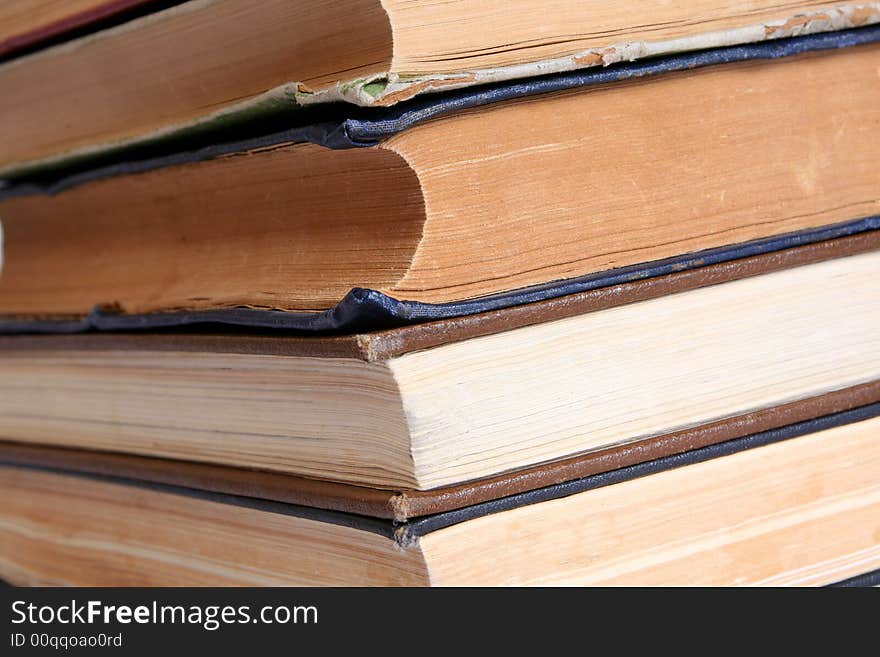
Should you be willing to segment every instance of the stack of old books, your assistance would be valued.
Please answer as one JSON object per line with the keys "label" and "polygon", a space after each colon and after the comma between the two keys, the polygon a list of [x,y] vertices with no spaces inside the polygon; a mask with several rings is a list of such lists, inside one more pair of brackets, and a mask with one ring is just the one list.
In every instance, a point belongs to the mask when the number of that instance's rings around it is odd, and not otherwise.
{"label": "stack of old books", "polygon": [[0,12],[0,212],[4,233],[0,324],[0,578],[19,584],[370,584],[822,584],[876,579],[880,550],[880,3],[698,0],[690,3],[581,1],[216,0],[175,3],[23,0]]}

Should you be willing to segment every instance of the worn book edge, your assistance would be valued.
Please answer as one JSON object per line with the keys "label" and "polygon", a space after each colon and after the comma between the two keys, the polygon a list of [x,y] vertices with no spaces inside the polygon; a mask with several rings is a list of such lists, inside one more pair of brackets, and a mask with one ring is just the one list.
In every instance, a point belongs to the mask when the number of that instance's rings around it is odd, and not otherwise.
{"label": "worn book edge", "polygon": [[[727,30],[710,32],[669,40],[647,41],[622,41],[606,47],[589,49],[565,56],[508,66],[473,70],[452,74],[408,75],[390,71],[336,83],[324,89],[314,90],[300,82],[291,81],[258,95],[187,121],[174,124],[134,137],[100,143],[35,160],[0,168],[0,179],[12,179],[31,175],[46,169],[76,166],[78,162],[132,147],[163,143],[202,133],[213,133],[221,129],[274,115],[285,114],[296,108],[342,103],[362,107],[387,107],[421,95],[497,84],[696,51],[703,51],[859,28],[880,23],[880,3],[861,3],[796,14],[788,18]],[[74,49],[89,40],[114,32],[132,29],[131,24],[124,24],[110,30],[55,47],[59,49]],[[183,5],[165,11],[188,11]],[[26,56],[7,65],[28,61]]]}
{"label": "worn book edge", "polygon": [[54,469],[67,472],[114,477],[121,479],[287,504],[403,523],[479,505],[610,472],[783,427],[880,403],[880,381],[875,381],[677,431],[623,443],[550,462],[477,480],[425,491],[382,489],[286,474],[179,460],[71,448],[0,441],[0,463]]}
{"label": "worn book edge", "polygon": [[[572,278],[564,279],[476,298],[445,303],[429,303],[396,299],[376,290],[355,288],[331,309],[315,312],[270,310],[241,307],[211,310],[124,314],[109,308],[97,307],[88,316],[0,316],[0,334],[66,334],[92,331],[136,331],[192,326],[226,326],[301,334],[371,333],[404,326],[434,323],[451,319],[454,324],[441,326],[447,341],[467,324],[482,323],[493,313],[494,331],[514,327],[513,316],[524,322],[526,316],[536,313],[538,322],[662,295],[808,263],[874,250],[880,245],[880,215],[818,228],[798,231]],[[398,333],[384,343],[372,337],[357,350],[374,353],[368,359],[381,359],[402,334]],[[475,320],[460,319],[477,315]],[[432,345],[423,341],[422,348]]]}
{"label": "worn book edge", "polygon": [[[219,483],[214,466],[191,466],[205,471],[201,479],[184,469],[191,464],[176,462],[184,471],[164,467],[161,459],[126,457],[61,448],[43,448],[0,441],[0,466],[41,470],[159,490],[169,493],[341,525],[386,536],[402,547],[415,545],[422,536],[466,521],[528,505],[564,497],[760,447],[880,416],[880,402],[853,407],[866,399],[876,399],[880,383],[874,383],[787,405],[774,416],[774,408],[759,412],[745,422],[734,421],[727,430],[702,427],[669,435],[696,436],[697,440],[658,442],[660,449],[635,449],[636,458],[611,458],[603,467],[553,483],[545,477],[541,486],[522,489],[496,484],[483,491],[483,497],[467,493],[467,484],[455,488],[460,490],[425,491],[415,496],[394,491],[386,492],[347,485],[335,491],[335,500],[351,499],[347,504],[331,503],[332,495],[319,493],[321,484],[335,485],[331,482],[318,482],[306,494],[296,494],[296,484],[285,486],[260,485],[260,477],[272,478],[266,473],[251,473],[249,479]],[[425,497],[422,515],[415,511],[414,501]],[[289,477],[306,489],[308,480]],[[588,454],[578,458],[588,464],[595,456]],[[802,418],[812,410],[827,414]],[[192,487],[194,483],[209,484],[201,488]],[[324,500],[322,507],[313,503]],[[259,489],[261,496],[252,494]]]}

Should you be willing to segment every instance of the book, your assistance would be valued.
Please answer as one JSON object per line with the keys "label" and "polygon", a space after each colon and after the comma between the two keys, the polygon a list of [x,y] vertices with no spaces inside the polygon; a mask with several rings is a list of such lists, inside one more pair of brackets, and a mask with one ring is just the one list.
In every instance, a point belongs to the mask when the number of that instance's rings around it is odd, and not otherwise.
{"label": "book", "polygon": [[880,20],[879,4],[806,0],[781,5],[767,0],[732,3],[713,0],[686,3],[643,2],[636,8],[595,0],[588,2],[505,0],[448,3],[365,0],[262,0],[226,0],[210,2],[187,2],[4,64],[0,69],[0,84],[6,101],[0,109],[0,177],[13,169],[58,162],[126,144],[148,141],[181,132],[229,126],[230,122],[284,111],[300,105],[345,100],[364,105],[396,102],[425,90],[475,84],[668,53],[866,25]]}
{"label": "book", "polygon": [[[440,117],[385,136],[372,147],[329,149],[316,144],[262,141],[248,150],[151,163],[146,171],[122,166],[80,176],[43,192],[26,185],[2,192],[0,211],[8,244],[0,290],[0,315],[84,317],[97,305],[125,314],[246,307],[306,312],[331,308],[353,288],[367,288],[395,298],[433,304],[459,301],[877,215],[880,211],[877,141],[880,122],[880,88],[876,83],[880,45],[868,43],[770,60],[739,61],[689,70],[694,57],[716,62],[717,53],[682,56],[662,65],[682,69],[644,78],[641,66],[628,71],[634,78],[609,84],[582,84],[566,91],[512,99]],[[841,46],[840,38],[880,39],[880,27],[864,33],[792,39],[784,53]],[[386,125],[381,117],[369,125]]]}
{"label": "book", "polygon": [[15,0],[0,13],[0,319],[0,581],[27,585],[863,585],[880,582],[878,448],[880,421],[880,162],[874,148],[880,136],[880,2],[645,1],[633,8],[597,1],[264,0]]}
{"label": "book", "polygon": [[783,404],[660,435],[651,436],[497,475],[422,491],[400,488],[378,488],[288,474],[184,460],[0,440],[0,464],[44,468],[79,474],[113,478],[289,504],[368,517],[388,519],[400,523],[486,504],[515,496],[545,496],[580,484],[578,480],[608,481],[633,468],[653,468],[652,462],[672,463],[676,460],[688,460],[696,450],[721,445],[754,434],[765,434],[784,427],[880,403],[880,384],[879,380]]}
{"label": "book", "polygon": [[69,39],[85,30],[93,30],[128,19],[147,9],[167,6],[168,0],[66,0],[62,3],[55,0],[8,0],[0,5],[0,58],[16,56],[64,39]]}
{"label": "book", "polygon": [[765,257],[775,270],[718,280],[719,269],[703,271],[704,279],[691,279],[690,289],[655,286],[647,295],[644,281],[623,289],[598,291],[531,309],[493,312],[480,321],[450,320],[382,333],[318,338],[242,336],[214,339],[195,336],[143,335],[19,336],[0,339],[0,435],[11,440],[233,465],[378,487],[424,490],[484,477],[880,380],[880,291],[876,284],[880,251],[862,235],[859,253],[785,268],[776,253]]}
{"label": "book", "polygon": [[0,493],[4,500],[0,537],[0,577],[15,584],[90,585],[435,585],[822,585],[847,580],[880,569],[877,541],[880,495],[876,474],[880,461],[878,405],[874,404],[664,459],[615,471],[613,477],[588,477],[554,490],[544,489],[403,524],[252,499],[36,467],[0,466]]}

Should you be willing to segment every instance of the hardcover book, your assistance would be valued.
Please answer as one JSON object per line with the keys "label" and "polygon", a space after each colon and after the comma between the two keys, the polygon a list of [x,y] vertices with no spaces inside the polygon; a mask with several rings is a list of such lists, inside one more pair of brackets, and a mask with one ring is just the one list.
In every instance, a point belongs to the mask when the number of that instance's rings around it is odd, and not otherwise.
{"label": "hardcover book", "polygon": [[[880,20],[879,4],[806,0],[782,4],[765,0],[732,3],[714,0],[673,3],[654,0],[633,5],[594,0],[580,2],[508,0],[442,2],[387,0],[215,0],[174,3],[165,9],[25,57],[15,58],[0,67],[0,83],[5,101],[0,108],[0,177],[15,169],[59,162],[121,145],[152,140],[183,131],[216,127],[297,107],[341,99],[363,105],[389,104],[428,90],[471,85],[658,55],[868,25]],[[8,10],[0,42],[12,42],[40,30],[43,0],[17,0]],[[78,0],[59,14],[77,17],[85,0]],[[97,12],[115,3],[87,2]]]}
{"label": "hardcover book", "polygon": [[92,31],[134,18],[151,9],[158,9],[168,5],[170,0],[66,0],[62,3],[55,0],[5,0],[0,7],[0,58],[9,58],[79,35],[86,31]]}
{"label": "hardcover book", "polygon": [[820,260],[790,267],[775,254],[750,263],[774,271],[707,267],[702,280],[688,271],[672,277],[469,318],[347,337],[210,337],[162,335],[17,336],[0,339],[0,435],[10,440],[114,451],[255,468],[380,487],[424,490],[458,483],[824,394],[880,379],[880,289],[876,284],[880,253],[869,240],[875,233],[843,243],[863,251],[828,260],[817,247],[802,247]]}
{"label": "hardcover book", "polygon": [[0,465],[0,493],[4,500],[0,537],[0,577],[17,584],[132,585],[573,585],[577,584],[702,585],[823,585],[850,579],[880,569],[880,553],[876,542],[880,505],[876,473],[880,463],[878,404],[874,404],[664,459],[553,487],[404,523],[398,523],[171,486],[146,485],[111,477],[78,475],[58,469]]}
{"label": "hardcover book", "polygon": [[37,585],[308,585],[879,584],[880,348],[880,2],[665,1],[391,0],[15,0],[0,6],[0,500],[0,580]]}
{"label": "hardcover book", "polygon": [[[488,104],[472,91],[455,98],[474,106],[463,110],[456,99],[409,109],[396,119],[346,120],[218,148],[82,173],[43,187],[21,183],[0,193],[0,207],[7,244],[0,294],[0,316],[82,320],[96,307],[122,316],[248,308],[296,312],[329,310],[355,288],[421,304],[454,303],[561,281],[648,267],[672,258],[676,269],[704,259],[712,249],[787,236],[801,242],[805,233],[855,221],[874,228],[880,208],[880,163],[875,145],[880,137],[880,87],[876,83],[880,27],[736,49],[678,56],[658,62],[554,79],[554,93],[518,96]],[[356,135],[373,134],[373,142],[352,141]]]}

